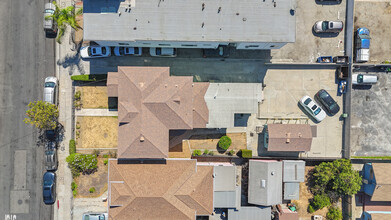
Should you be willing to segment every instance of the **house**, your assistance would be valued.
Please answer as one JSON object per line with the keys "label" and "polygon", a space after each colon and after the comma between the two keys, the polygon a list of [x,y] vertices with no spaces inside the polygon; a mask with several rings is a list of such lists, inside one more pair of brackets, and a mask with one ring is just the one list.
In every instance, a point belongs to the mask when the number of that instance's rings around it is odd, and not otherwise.
{"label": "house", "polygon": [[311,126],[308,124],[267,124],[264,128],[264,147],[269,151],[278,151],[301,152],[305,152],[310,151],[313,137]]}
{"label": "house", "polygon": [[305,165],[305,161],[295,160],[284,160],[283,163],[283,173],[284,195],[284,200],[298,200],[299,198],[300,186],[300,182],[304,182]]}
{"label": "house", "polygon": [[387,163],[366,163],[363,168],[363,184],[364,192],[370,197],[370,201],[375,202],[391,202],[391,164]]}
{"label": "house", "polygon": [[361,215],[361,220],[387,220],[391,219],[391,213],[389,212],[363,212],[362,217]]}
{"label": "house", "polygon": [[224,84],[216,83],[194,82],[192,76],[170,76],[170,67],[118,67],[118,72],[108,72],[107,88],[109,97],[118,99],[118,119],[119,123],[118,134],[118,158],[167,158],[169,149],[169,130],[190,130],[194,128],[223,128],[234,127],[235,113],[256,113],[258,109],[258,103],[261,98],[262,88],[260,83],[232,83]]}
{"label": "house", "polygon": [[83,32],[85,41],[94,41],[103,46],[155,47],[192,48],[216,48],[220,45],[231,45],[239,49],[278,49],[286,44],[295,42],[296,36],[296,4],[295,0],[264,1],[248,0],[239,4],[234,0],[218,1],[214,0],[206,2],[202,0],[186,1],[177,0],[165,1],[145,0],[141,1],[131,0],[83,0],[83,17],[84,21]]}

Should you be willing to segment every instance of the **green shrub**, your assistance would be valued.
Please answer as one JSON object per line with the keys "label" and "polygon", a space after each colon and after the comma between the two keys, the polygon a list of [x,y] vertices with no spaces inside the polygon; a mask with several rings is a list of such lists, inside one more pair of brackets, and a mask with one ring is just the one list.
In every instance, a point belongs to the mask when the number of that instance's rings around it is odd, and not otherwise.
{"label": "green shrub", "polygon": [[78,81],[102,81],[107,80],[107,74],[91,74],[87,75],[79,75],[71,76],[71,80]]}
{"label": "green shrub", "polygon": [[202,155],[201,150],[194,150],[192,155],[194,156],[198,156]]}
{"label": "green shrub", "polygon": [[96,191],[94,187],[91,187],[89,190],[90,193],[94,193]]}
{"label": "green shrub", "polygon": [[326,216],[328,220],[342,220],[343,217],[342,212],[341,210],[335,207],[330,207],[328,212]]}
{"label": "green shrub", "polygon": [[106,160],[108,159],[104,160],[104,165],[107,165],[108,164],[108,160]]}
{"label": "green shrub", "polygon": [[69,154],[73,154],[76,153],[76,143],[74,139],[71,139],[69,142]]}
{"label": "green shrub", "polygon": [[73,195],[75,198],[78,192],[76,191],[78,190],[73,190],[72,193],[73,191]]}
{"label": "green shrub", "polygon": [[213,151],[209,151],[209,155],[212,156],[214,155],[214,152]]}
{"label": "green shrub", "polygon": [[315,209],[311,206],[313,205],[309,205],[307,211],[310,213],[314,213],[315,211]]}
{"label": "green shrub", "polygon": [[71,187],[72,191],[76,190],[77,189],[77,185],[74,181],[71,183]]}
{"label": "green shrub", "polygon": [[329,197],[325,194],[319,194],[315,195],[311,202],[311,206],[316,210],[318,210],[331,205],[331,202]]}
{"label": "green shrub", "polygon": [[81,91],[77,91],[74,95],[75,100],[78,101],[81,99]]}
{"label": "green shrub", "polygon": [[218,144],[219,148],[224,149],[222,150],[226,150],[231,146],[231,142],[232,144],[231,138],[230,138],[227,136],[222,136],[219,141]]}
{"label": "green shrub", "polygon": [[231,156],[233,156],[235,153],[235,151],[233,150],[231,150],[227,153]]}
{"label": "green shrub", "polygon": [[242,157],[245,158],[252,158],[252,150],[242,149],[241,152]]}
{"label": "green shrub", "polygon": [[76,153],[69,155],[66,159],[66,160],[68,164],[71,169],[72,174],[74,177],[78,176],[81,172],[84,174],[89,174],[93,172],[97,169],[97,162],[96,155],[88,155]]}
{"label": "green shrub", "polygon": [[103,155],[103,158],[109,158],[109,156],[110,155],[107,154]]}
{"label": "green shrub", "polygon": [[204,155],[208,155],[209,154],[209,150],[205,149],[203,153]]}

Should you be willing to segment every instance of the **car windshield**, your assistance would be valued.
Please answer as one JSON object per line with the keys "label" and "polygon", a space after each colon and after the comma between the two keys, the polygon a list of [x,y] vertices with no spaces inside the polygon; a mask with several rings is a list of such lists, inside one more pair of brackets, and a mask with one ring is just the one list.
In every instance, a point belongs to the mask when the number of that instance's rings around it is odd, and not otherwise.
{"label": "car windshield", "polygon": [[137,46],[135,49],[134,47],[134,52],[135,54],[139,54],[139,48]]}
{"label": "car windshield", "polygon": [[334,102],[334,103],[330,105],[330,110],[333,111],[337,109],[337,103]]}
{"label": "car windshield", "polygon": [[156,48],[156,55],[161,55],[161,48]]}
{"label": "car windshield", "polygon": [[358,83],[362,83],[363,81],[363,75],[359,74],[357,77],[357,81]]}
{"label": "car windshield", "polygon": [[310,97],[309,99],[308,97],[304,102],[305,105],[308,105],[311,101]]}
{"label": "car windshield", "polygon": [[100,49],[102,50],[102,54],[106,54],[106,49],[107,48],[103,47]]}
{"label": "car windshield", "polygon": [[54,88],[55,87],[55,83],[53,82],[46,82],[45,84],[45,88],[46,87]]}
{"label": "car windshield", "polygon": [[328,29],[328,26],[329,22],[328,21],[324,21],[322,24],[322,30],[324,31]]}
{"label": "car windshield", "polygon": [[54,10],[50,9],[45,9],[44,13],[47,13],[54,14]]}
{"label": "car windshield", "polygon": [[315,110],[314,113],[316,115],[318,115],[321,111],[321,109],[319,108]]}
{"label": "car windshield", "polygon": [[90,47],[88,47],[87,52],[88,52],[88,56],[92,56],[92,52]]}
{"label": "car windshield", "polygon": [[45,154],[48,155],[53,155],[54,153],[54,151],[45,151]]}
{"label": "car windshield", "polygon": [[[49,186],[53,183],[52,182],[47,180],[45,181],[44,182],[44,186]],[[50,187],[46,187],[43,189],[48,190],[50,189]]]}
{"label": "car windshield", "polygon": [[124,49],[125,48],[121,47],[119,49],[119,54],[122,55],[124,54]]}
{"label": "car windshield", "polygon": [[105,218],[102,214],[100,217],[99,215],[99,220],[105,220]]}

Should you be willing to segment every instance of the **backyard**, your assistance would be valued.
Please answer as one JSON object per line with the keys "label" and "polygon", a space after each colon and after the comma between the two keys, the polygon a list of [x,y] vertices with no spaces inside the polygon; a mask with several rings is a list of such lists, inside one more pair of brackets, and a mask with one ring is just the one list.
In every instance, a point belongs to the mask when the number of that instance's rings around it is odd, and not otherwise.
{"label": "backyard", "polygon": [[77,117],[76,128],[76,138],[77,148],[117,148],[118,124],[118,118],[115,116],[104,116],[100,117],[92,116],[85,116],[81,117]]}

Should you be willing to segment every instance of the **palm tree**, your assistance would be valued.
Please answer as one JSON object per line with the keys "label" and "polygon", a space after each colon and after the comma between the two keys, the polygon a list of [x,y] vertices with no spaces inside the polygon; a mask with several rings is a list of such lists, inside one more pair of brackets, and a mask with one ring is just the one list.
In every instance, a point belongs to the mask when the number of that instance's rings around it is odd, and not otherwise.
{"label": "palm tree", "polygon": [[76,20],[76,15],[79,15],[83,13],[83,9],[81,7],[75,14],[75,10],[74,6],[69,6],[65,8],[60,8],[58,4],[54,1],[51,3],[53,3],[55,7],[55,11],[53,15],[46,16],[45,19],[53,19],[57,24],[59,30],[58,35],[56,41],[61,44],[61,39],[63,36],[67,27],[67,25],[72,26],[70,27],[76,30],[77,30],[81,28],[78,24]]}

